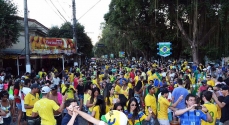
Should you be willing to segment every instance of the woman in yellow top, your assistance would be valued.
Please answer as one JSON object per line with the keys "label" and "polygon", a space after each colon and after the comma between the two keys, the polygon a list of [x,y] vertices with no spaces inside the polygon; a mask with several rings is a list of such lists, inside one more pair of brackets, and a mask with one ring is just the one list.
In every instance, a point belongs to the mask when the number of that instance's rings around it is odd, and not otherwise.
{"label": "woman in yellow top", "polygon": [[140,71],[137,71],[136,74],[137,74],[134,79],[135,85],[136,86],[138,81],[140,80]]}
{"label": "woman in yellow top", "polygon": [[196,79],[194,75],[194,73],[192,73],[190,79],[192,84],[195,84]]}
{"label": "woman in yellow top", "polygon": [[121,89],[120,94],[124,94],[126,98],[128,98],[129,86],[128,88],[127,82],[124,78],[122,81],[122,85]]}
{"label": "woman in yellow top", "polygon": [[91,115],[92,110],[96,102],[97,96],[101,94],[100,93],[99,87],[98,89],[97,87],[93,89],[92,92],[90,99],[89,97],[86,104],[87,108],[89,108],[88,113],[89,114]]}
{"label": "woman in yellow top", "polygon": [[97,100],[94,107],[93,108],[91,116],[98,120],[100,120],[101,116],[106,114],[106,107],[105,103],[104,98],[102,95],[98,95],[97,98]]}
{"label": "woman in yellow top", "polygon": [[130,77],[128,80],[128,84],[126,85],[130,88],[128,89],[133,89],[132,80]]}
{"label": "woman in yellow top", "polygon": [[83,103],[84,111],[88,112],[88,109],[86,105],[87,105],[87,101],[91,96],[92,91],[91,90],[91,84],[93,83],[89,82],[84,86],[84,90]]}
{"label": "woman in yellow top", "polygon": [[127,100],[126,107],[128,107],[129,102],[132,97],[134,97],[134,90],[133,89],[129,89],[128,96]]}
{"label": "woman in yellow top", "polygon": [[144,120],[149,121],[152,116],[151,113],[152,113],[152,109],[150,108],[148,109],[149,113],[149,115],[147,116],[141,111],[138,103],[136,99],[136,97],[135,99],[134,97],[130,99],[130,104],[129,102],[127,111],[125,111],[126,116],[127,114],[128,120],[129,125],[142,125],[142,121]]}
{"label": "woman in yellow top", "polygon": [[108,111],[105,112],[107,112],[113,109],[114,104],[116,103],[116,99],[114,95],[114,87],[111,85],[108,86],[108,91],[106,96],[105,99],[106,106],[108,107]]}
{"label": "woman in yellow top", "polygon": [[100,84],[98,83],[100,83],[98,78],[94,78],[92,81],[93,85],[94,85],[100,89]]}
{"label": "woman in yellow top", "polygon": [[130,77],[130,72],[126,72],[128,73],[125,73],[124,77],[125,79],[129,79]]}

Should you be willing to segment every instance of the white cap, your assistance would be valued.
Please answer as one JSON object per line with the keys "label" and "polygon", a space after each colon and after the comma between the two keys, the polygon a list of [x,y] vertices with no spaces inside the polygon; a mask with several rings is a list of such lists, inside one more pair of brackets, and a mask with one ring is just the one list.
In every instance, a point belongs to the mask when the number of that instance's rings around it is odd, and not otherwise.
{"label": "white cap", "polygon": [[42,87],[41,92],[42,93],[49,93],[51,89],[47,86],[43,86],[45,87]]}

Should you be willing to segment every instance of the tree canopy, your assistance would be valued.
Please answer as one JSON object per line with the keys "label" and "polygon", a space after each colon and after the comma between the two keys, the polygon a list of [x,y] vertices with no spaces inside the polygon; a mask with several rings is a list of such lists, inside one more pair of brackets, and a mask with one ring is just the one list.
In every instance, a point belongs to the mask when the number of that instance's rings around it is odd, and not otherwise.
{"label": "tree canopy", "polygon": [[20,25],[17,21],[17,15],[16,17],[17,12],[17,8],[11,1],[5,0],[0,0],[0,46],[1,44],[0,49],[4,49],[11,46],[16,43],[18,42],[19,32]]}
{"label": "tree canopy", "polygon": [[[92,55],[92,49],[93,47],[91,39],[89,38],[85,32],[84,27],[85,26],[83,26],[79,23],[78,22],[76,26],[77,30],[77,40],[78,52],[82,52],[84,54],[88,57],[91,57]],[[73,33],[72,24],[69,22],[67,22],[63,24],[62,23],[61,27],[55,26],[51,27],[48,33],[48,37],[52,37],[65,38],[71,38],[73,37]]]}
{"label": "tree canopy", "polygon": [[[223,0],[216,1],[210,0],[167,0],[127,0],[123,1],[117,0],[111,0],[108,13],[104,15],[105,22],[103,25],[103,30],[101,38],[98,43],[105,44],[106,47],[96,49],[96,54],[99,56],[106,54],[114,53],[116,56],[118,51],[125,51],[128,57],[139,57],[141,56],[148,60],[151,57],[158,58],[157,51],[157,42],[170,41],[172,44],[172,53],[171,57],[177,59],[181,57],[186,58],[192,58],[193,61],[198,62],[202,61],[204,55],[206,55],[212,59],[218,59],[223,56],[229,56],[228,49],[229,39],[228,35],[229,27],[228,25],[229,21],[229,0]],[[112,48],[108,45],[113,45]]]}

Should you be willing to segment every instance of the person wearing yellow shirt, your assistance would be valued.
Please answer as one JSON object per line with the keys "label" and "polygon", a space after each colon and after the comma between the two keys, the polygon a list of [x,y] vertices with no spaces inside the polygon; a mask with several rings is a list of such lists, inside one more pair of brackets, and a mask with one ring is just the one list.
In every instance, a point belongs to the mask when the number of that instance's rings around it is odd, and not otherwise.
{"label": "person wearing yellow shirt", "polygon": [[91,89],[91,84],[93,83],[89,82],[85,84],[87,85],[84,86],[84,92],[83,101],[84,111],[87,112],[88,112],[88,109],[86,105],[87,104],[87,100],[91,97],[92,90]]}
{"label": "person wearing yellow shirt", "polygon": [[74,78],[74,74],[71,72],[69,72],[68,76],[70,80],[70,83],[73,83]]}
{"label": "person wearing yellow shirt", "polygon": [[156,113],[157,107],[156,98],[154,94],[155,93],[154,89],[156,88],[152,85],[149,85],[147,88],[149,93],[147,94],[144,101],[145,101],[145,112],[148,117],[149,113],[148,115],[148,110],[149,106],[151,108],[153,112],[151,114],[152,116],[148,123],[148,125],[154,125],[155,123],[156,114],[158,113]]}
{"label": "person wearing yellow shirt", "polygon": [[32,110],[34,106],[34,105],[39,99],[39,94],[38,94],[40,86],[37,84],[32,84],[31,87],[31,92],[27,94],[26,95],[24,99],[24,106],[26,110],[27,123],[28,122],[30,124],[40,124],[40,120],[39,117],[32,117]]}
{"label": "person wearing yellow shirt", "polygon": [[133,86],[131,82],[131,78],[129,78],[128,87],[131,89],[133,89]]}
{"label": "person wearing yellow shirt", "polygon": [[149,69],[146,74],[148,77],[152,75],[153,67],[150,67],[150,71]]}
{"label": "person wearing yellow shirt", "polygon": [[211,86],[215,86],[215,84],[214,79],[213,81],[211,75],[207,75],[206,79],[207,77],[207,85]]}
{"label": "person wearing yellow shirt", "polygon": [[121,89],[120,80],[119,78],[115,83],[115,95],[117,95],[121,93]]}
{"label": "person wearing yellow shirt", "polygon": [[101,116],[106,114],[106,107],[105,103],[104,98],[102,95],[98,95],[96,101],[95,106],[93,107],[91,116],[98,120],[100,120]]}
{"label": "person wearing yellow shirt", "polygon": [[136,87],[137,83],[140,79],[140,71],[137,71],[136,74],[137,74],[134,78],[135,85]]}
{"label": "person wearing yellow shirt", "polygon": [[100,95],[100,92],[99,87],[98,89],[97,87],[93,89],[91,95],[91,97],[89,97],[86,104],[87,108],[89,108],[88,113],[89,114],[91,115],[94,105],[95,107],[96,100],[98,95]]}
{"label": "person wearing yellow shirt", "polygon": [[61,90],[62,95],[63,95],[67,94],[68,96],[67,100],[68,99],[74,99],[75,97],[75,95],[74,95],[76,91],[73,85],[70,85],[70,82],[66,81],[64,85],[63,83],[61,86],[62,89]]}
{"label": "person wearing yellow shirt", "polygon": [[103,80],[102,79],[104,76],[104,74],[99,74],[99,82]]}
{"label": "person wearing yellow shirt", "polygon": [[47,75],[47,74],[44,69],[43,67],[42,70],[38,72],[39,78],[41,78]]}
{"label": "person wearing yellow shirt", "polygon": [[170,125],[168,117],[168,108],[175,108],[179,102],[183,99],[183,95],[180,96],[177,101],[173,104],[167,100],[169,93],[168,89],[166,88],[162,88],[161,91],[161,95],[159,99],[158,100],[157,111],[158,117],[157,117],[160,124],[163,125]]}
{"label": "person wearing yellow shirt", "polygon": [[108,112],[113,109],[114,104],[115,104],[117,99],[115,98],[114,93],[114,88],[111,84],[110,86],[109,84],[108,89],[107,95],[104,96],[106,96],[105,99],[106,107],[107,105],[108,109],[106,112]]}
{"label": "person wearing yellow shirt", "polygon": [[201,121],[201,125],[215,125],[217,116],[217,109],[216,105],[215,105],[211,103],[210,102],[212,98],[212,92],[210,91],[206,91],[202,93],[204,94],[203,95],[202,100],[204,101],[204,105],[207,109],[212,118],[212,122],[207,122],[203,120]]}
{"label": "person wearing yellow shirt", "polygon": [[63,96],[62,99],[62,104],[59,106],[57,105],[55,101],[51,100],[48,99],[47,96],[50,91],[50,88],[46,86],[44,86],[41,90],[42,95],[42,99],[41,99],[35,103],[33,108],[32,111],[32,117],[38,117],[38,114],[41,119],[41,125],[56,125],[56,121],[54,117],[53,110],[56,111],[62,112],[64,108],[65,101],[67,97],[67,95]]}
{"label": "person wearing yellow shirt", "polygon": [[109,65],[105,65],[105,69],[108,70],[109,69]]}
{"label": "person wearing yellow shirt", "polygon": [[149,121],[152,116],[153,115],[151,115],[153,111],[152,110],[149,106],[147,113],[148,112],[149,115],[147,117],[142,110],[141,112],[137,99],[134,97],[132,97],[129,102],[128,107],[125,113],[128,117],[128,122],[129,124],[127,125],[140,125],[144,124],[141,122],[144,120]]}
{"label": "person wearing yellow shirt", "polygon": [[98,83],[99,80],[96,78],[95,77],[92,81],[93,85],[94,85],[100,89],[100,85]]}
{"label": "person wearing yellow shirt", "polygon": [[120,95],[121,94],[125,95],[126,98],[128,98],[129,86],[128,88],[127,82],[124,78],[122,81],[122,86],[120,91]]}
{"label": "person wearing yellow shirt", "polygon": [[124,77],[125,79],[129,79],[130,77],[130,73],[128,72],[126,73],[125,73]]}

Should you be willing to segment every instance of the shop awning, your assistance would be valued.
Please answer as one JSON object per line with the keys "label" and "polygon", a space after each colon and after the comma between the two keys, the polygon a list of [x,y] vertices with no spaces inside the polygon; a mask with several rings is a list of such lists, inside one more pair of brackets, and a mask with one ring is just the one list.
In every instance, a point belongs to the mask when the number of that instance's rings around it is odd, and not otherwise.
{"label": "shop awning", "polygon": [[[54,59],[61,58],[64,56],[60,55],[30,55],[30,59]],[[0,57],[3,59],[17,59],[17,58],[21,59],[25,59],[25,56],[23,55],[4,55]]]}

